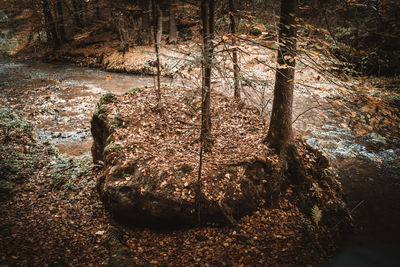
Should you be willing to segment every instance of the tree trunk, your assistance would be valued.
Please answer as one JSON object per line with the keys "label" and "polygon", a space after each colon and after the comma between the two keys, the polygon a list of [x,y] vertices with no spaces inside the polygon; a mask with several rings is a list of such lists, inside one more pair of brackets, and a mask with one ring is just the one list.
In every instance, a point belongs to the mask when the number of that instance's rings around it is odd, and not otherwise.
{"label": "tree trunk", "polygon": [[214,0],[201,0],[201,16],[203,32],[203,60],[202,83],[202,106],[201,108],[202,112],[201,133],[200,139],[203,148],[205,152],[209,152],[211,149],[211,112],[210,108],[211,94],[212,57],[213,57],[213,44],[212,42],[214,34]]}
{"label": "tree trunk", "polygon": [[234,98],[238,99],[242,98],[240,96],[240,88],[239,71],[238,58],[237,53],[236,42],[235,38],[236,32],[235,17],[236,11],[234,7],[234,2],[233,0],[229,0],[229,7],[230,27],[230,32],[232,36],[232,46],[234,47],[232,51],[233,72],[234,76]]}
{"label": "tree trunk", "polygon": [[80,17],[80,13],[81,11],[78,6],[77,1],[78,0],[72,0],[73,14],[74,21],[76,26],[80,28],[82,28],[82,23]]}
{"label": "tree trunk", "polygon": [[101,5],[99,0],[96,0],[94,4],[95,6],[95,8],[96,12],[95,10],[97,20],[101,21],[101,10],[100,5]]}
{"label": "tree trunk", "polygon": [[155,43],[154,43],[156,58],[156,66],[157,72],[156,76],[157,81],[156,88],[157,106],[160,111],[161,107],[161,96],[160,75],[160,64],[159,51],[159,47],[161,39],[161,33],[159,37],[159,35],[160,30],[162,33],[162,26],[159,25],[162,24],[162,19],[160,21],[160,17],[162,18],[160,7],[158,2],[156,0],[152,0],[152,6],[154,37]]}
{"label": "tree trunk", "polygon": [[77,0],[77,5],[78,15],[80,20],[82,24],[83,27],[85,23],[84,19],[85,9],[84,11],[85,5],[84,7],[85,3],[86,2],[82,2],[82,0]]}
{"label": "tree trunk", "polygon": [[124,56],[125,54],[125,52],[127,52],[129,48],[129,39],[130,41],[129,34],[129,28],[128,30],[129,25],[127,24],[130,24],[126,21],[126,17],[118,12],[116,16],[116,22],[115,27],[117,28],[118,34],[120,40],[120,44],[118,50],[118,51],[123,53]]}
{"label": "tree trunk", "polygon": [[63,10],[62,4],[62,0],[57,0],[56,4],[57,14],[57,20],[58,32],[60,39],[61,43],[65,43],[66,41],[66,37],[64,21]]}
{"label": "tree trunk", "polygon": [[57,32],[53,18],[52,14],[51,13],[49,5],[48,0],[41,0],[42,7],[45,20],[46,28],[47,39],[49,43],[50,43],[54,46],[52,47],[58,47],[59,45],[59,41],[57,36]]}
{"label": "tree trunk", "polygon": [[175,17],[176,13],[176,4],[175,0],[171,0],[169,6],[169,40],[168,38],[169,43],[176,43],[177,41],[177,30]]}
{"label": "tree trunk", "polygon": [[145,1],[140,1],[140,6],[142,10],[142,19],[141,28],[144,34],[144,42],[151,46],[152,42],[151,25],[150,19],[151,3],[151,2],[147,0]]}
{"label": "tree trunk", "polygon": [[270,147],[276,148],[278,151],[292,140],[292,113],[293,97],[294,81],[295,67],[296,45],[296,35],[297,31],[295,19],[297,11],[297,0],[281,0],[281,12],[279,26],[279,47],[277,59],[277,65],[273,104],[269,130],[268,132],[266,141],[269,143]]}
{"label": "tree trunk", "polygon": [[163,24],[163,15],[161,10],[160,5],[158,1],[153,1],[153,10],[156,9],[157,19],[157,28],[155,28],[156,32],[155,38],[155,42],[159,45],[160,45],[162,40]]}

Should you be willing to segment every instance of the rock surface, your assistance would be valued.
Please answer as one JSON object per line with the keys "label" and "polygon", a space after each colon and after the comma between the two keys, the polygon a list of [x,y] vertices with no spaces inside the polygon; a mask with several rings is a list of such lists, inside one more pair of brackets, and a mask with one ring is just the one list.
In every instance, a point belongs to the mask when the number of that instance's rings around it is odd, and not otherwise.
{"label": "rock surface", "polygon": [[[150,88],[132,90],[121,96],[107,94],[102,97],[96,107],[91,124],[94,141],[92,151],[94,163],[103,162],[104,166],[98,178],[97,184],[100,195],[107,209],[118,219],[126,221],[130,224],[171,226],[175,227],[198,224],[197,204],[199,203],[201,224],[214,223],[220,224],[233,223],[241,217],[253,213],[260,205],[269,204],[271,197],[271,188],[277,184],[275,180],[278,161],[277,156],[263,144],[264,124],[257,114],[257,110],[219,95],[213,97],[213,129],[214,145],[212,151],[204,156],[200,187],[202,192],[196,197],[198,182],[200,106],[200,96],[183,88],[165,88],[163,92],[164,102],[162,111],[157,110],[155,94]],[[335,195],[335,200],[340,201],[342,195],[340,187],[335,181],[323,173],[328,166],[326,159],[316,151],[304,145],[304,152],[318,159],[310,169],[319,170],[318,174],[307,174],[321,180],[315,182],[316,189],[329,183]],[[307,205],[311,207],[320,200],[316,197],[311,197],[311,190]]]}

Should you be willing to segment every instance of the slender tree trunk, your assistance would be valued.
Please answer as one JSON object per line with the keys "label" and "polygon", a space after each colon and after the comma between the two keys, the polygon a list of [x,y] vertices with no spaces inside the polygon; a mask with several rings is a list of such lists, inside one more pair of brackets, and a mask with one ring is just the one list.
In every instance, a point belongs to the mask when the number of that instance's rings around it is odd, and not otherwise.
{"label": "slender tree trunk", "polygon": [[101,20],[101,12],[100,5],[101,5],[99,0],[96,0],[94,4],[95,6],[96,13],[96,17],[100,22]]}
{"label": "slender tree trunk", "polygon": [[150,45],[152,44],[152,40],[150,16],[150,11],[152,10],[151,5],[151,1],[145,0],[147,1],[140,1],[140,5],[143,13],[142,14],[141,28],[144,33],[144,42]]}
{"label": "slender tree trunk", "polygon": [[53,40],[52,35],[49,24],[48,20],[45,15],[45,27],[46,35],[47,43],[50,44],[50,43],[53,44]]}
{"label": "slender tree trunk", "polygon": [[176,43],[177,41],[177,31],[175,15],[176,15],[176,2],[175,0],[171,0],[169,6],[169,43]]}
{"label": "slender tree trunk", "polygon": [[116,23],[115,27],[116,27],[118,31],[118,35],[120,40],[120,45],[118,49],[118,51],[123,53],[124,56],[126,51],[127,52],[129,48],[129,40],[128,23],[125,16],[121,14],[118,14],[117,16]]}
{"label": "slender tree trunk", "polygon": [[197,217],[199,224],[201,221],[200,206],[202,183],[201,185],[203,153],[211,151],[211,120],[210,103],[211,99],[210,95],[211,85],[211,72],[213,49],[212,40],[214,36],[214,0],[201,0],[201,6],[200,4],[202,25],[203,45],[202,79],[202,91],[201,114],[201,127],[200,144],[199,167],[195,202],[196,200]]}
{"label": "slender tree trunk", "polygon": [[210,108],[211,96],[211,82],[212,68],[213,46],[212,42],[214,35],[214,0],[201,0],[201,16],[203,31],[203,60],[202,83],[202,106],[201,108],[202,112],[201,133],[200,137],[203,148],[205,152],[209,152],[211,149],[211,112]]}
{"label": "slender tree trunk", "polygon": [[297,31],[295,17],[297,13],[297,0],[281,0],[281,7],[279,27],[279,47],[277,59],[277,67],[274,91],[274,97],[271,117],[269,130],[267,136],[267,140],[270,146],[280,151],[282,147],[289,143],[292,139],[292,113],[293,97],[294,81],[295,67],[296,45],[296,35]]}
{"label": "slender tree trunk", "polygon": [[54,47],[58,47],[59,45],[59,41],[57,36],[57,32],[54,20],[50,10],[50,6],[49,5],[48,0],[41,0],[42,7],[46,25],[46,30],[48,42],[51,42]]}
{"label": "slender tree trunk", "polygon": [[65,43],[66,41],[66,37],[64,21],[63,10],[62,4],[62,0],[57,0],[56,4],[57,14],[57,20],[58,32],[60,39],[61,43]]}
{"label": "slender tree trunk", "polygon": [[156,64],[157,72],[156,76],[157,82],[156,87],[157,105],[158,109],[161,109],[161,96],[160,75],[160,64],[159,51],[159,47],[161,39],[158,35],[159,34],[158,30],[163,27],[159,25],[163,21],[158,18],[162,17],[161,15],[161,11],[159,5],[159,4],[156,0],[152,0],[152,6],[154,37],[155,43],[154,43],[156,58]]}
{"label": "slender tree trunk", "polygon": [[158,1],[154,1],[154,0],[152,2],[153,7],[152,7],[154,11],[154,7],[156,9],[157,17],[157,27],[155,30],[156,32],[155,39],[156,37],[155,42],[159,45],[160,45],[162,40],[163,24],[163,15],[162,11],[160,7],[160,3]]}
{"label": "slender tree trunk", "polygon": [[85,6],[85,2],[81,2],[84,0],[77,0],[77,5],[78,15],[82,25],[83,26],[85,22],[84,19],[85,9],[84,11]]}
{"label": "slender tree trunk", "polygon": [[232,53],[233,68],[234,80],[234,98],[239,99],[241,98],[240,93],[240,88],[239,71],[238,58],[235,38],[236,32],[235,17],[236,11],[234,6],[234,2],[233,0],[229,0],[229,7],[230,27],[230,32],[232,35],[232,46],[234,47]]}
{"label": "slender tree trunk", "polygon": [[82,23],[80,17],[80,13],[81,11],[78,6],[77,1],[78,0],[72,0],[73,14],[74,21],[77,27],[82,28]]}

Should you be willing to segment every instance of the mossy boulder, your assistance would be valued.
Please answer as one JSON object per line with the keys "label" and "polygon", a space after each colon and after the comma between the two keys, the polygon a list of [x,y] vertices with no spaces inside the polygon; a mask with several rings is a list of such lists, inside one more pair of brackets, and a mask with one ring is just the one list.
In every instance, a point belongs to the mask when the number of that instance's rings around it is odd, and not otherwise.
{"label": "mossy boulder", "polygon": [[[200,223],[205,224],[211,223],[219,224],[234,223],[242,217],[252,213],[261,205],[269,204],[274,186],[287,190],[290,186],[283,186],[284,182],[275,180],[279,165],[278,156],[264,144],[265,127],[256,109],[231,100],[221,95],[213,95],[213,144],[212,151],[203,155],[202,170],[199,184],[199,155],[200,95],[183,88],[166,88],[163,93],[164,102],[162,112],[157,108],[155,92],[150,89],[139,90],[119,96],[113,96],[112,101],[102,101],[98,106],[103,111],[94,113],[92,121],[92,132],[94,141],[92,149],[94,163],[103,162],[104,166],[98,176],[97,187],[102,200],[107,208],[115,218],[136,225],[158,225],[175,227]],[[328,183],[336,194],[335,206],[343,198],[341,189],[337,182],[322,174],[327,167],[325,160],[309,164],[308,169],[320,169],[317,175],[307,171],[311,181],[315,175],[315,184]],[[317,152],[303,144],[303,153],[311,153],[310,158],[321,158]],[[317,203],[319,207],[329,207]],[[115,124],[116,120],[123,123]]]}

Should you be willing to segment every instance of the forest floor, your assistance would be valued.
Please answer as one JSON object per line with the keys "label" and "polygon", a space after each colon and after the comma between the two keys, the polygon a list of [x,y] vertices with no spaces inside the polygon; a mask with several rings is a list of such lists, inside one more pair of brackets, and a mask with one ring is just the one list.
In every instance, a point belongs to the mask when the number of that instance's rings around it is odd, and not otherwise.
{"label": "forest floor", "polygon": [[[35,62],[21,63],[8,62],[2,65],[1,102],[2,113],[1,132],[1,172],[2,178],[0,192],[6,199],[1,201],[0,242],[0,258],[2,264],[17,265],[29,265],[41,263],[75,265],[86,263],[93,266],[109,264],[110,241],[116,227],[105,213],[95,190],[96,167],[91,164],[88,152],[91,145],[89,123],[94,104],[105,91],[117,90],[119,94],[133,87],[152,86],[152,77],[130,77],[120,74],[101,72],[54,65],[39,65]],[[296,90],[295,113],[297,133],[310,144],[326,152],[336,170],[348,198],[348,205],[355,219],[355,231],[346,238],[341,250],[357,247],[374,247],[386,244],[399,244],[400,204],[399,98],[400,94],[398,80],[373,77],[348,77],[332,82],[300,62]],[[175,257],[181,258],[179,264],[232,264],[231,255],[241,255],[235,262],[237,266],[248,265],[265,265],[267,257],[269,265],[286,266],[321,266],[331,258],[338,247],[326,248],[324,244],[315,243],[308,227],[295,213],[287,212],[291,203],[284,203],[279,210],[263,210],[242,220],[241,229],[208,227],[170,231],[120,228],[117,232],[118,238],[130,251],[122,253],[124,257],[130,254],[138,265],[178,264]],[[50,59],[76,63],[113,71],[152,74],[150,47],[130,51],[122,55],[111,41],[110,45],[95,43],[80,50],[65,47]],[[252,56],[243,59],[250,77],[262,77],[264,82],[246,87],[248,102],[256,106],[261,114],[268,117],[271,102],[272,74],[260,61],[273,61],[273,54],[260,47],[250,47]],[[175,54],[164,61],[163,69],[169,71],[166,76],[180,78],[179,83],[198,88],[198,62],[193,54],[193,64],[183,64],[172,47],[164,47],[164,54]],[[231,94],[229,82],[220,77],[214,85],[227,94]],[[267,228],[274,234],[259,240],[255,238]],[[23,120],[31,121],[36,127],[27,126]],[[172,85],[172,80],[164,79],[164,84]],[[182,47],[186,52],[191,46]]]}
{"label": "forest floor", "polygon": [[[335,238],[336,230],[322,228],[318,230],[309,219],[303,217],[289,199],[290,195],[284,198],[279,209],[260,208],[256,213],[241,220],[237,227],[198,227],[190,229],[171,230],[117,227],[106,215],[95,188],[97,169],[91,162],[91,156],[86,153],[76,156],[63,155],[48,141],[39,141],[41,134],[31,123],[24,120],[37,116],[55,117],[51,113],[55,108],[36,110],[40,113],[29,116],[31,107],[35,109],[38,105],[32,105],[22,113],[18,110],[31,101],[50,101],[47,97],[50,87],[56,97],[57,91],[52,80],[46,80],[22,89],[21,94],[36,92],[21,102],[14,83],[11,87],[4,86],[2,92],[5,99],[1,101],[2,116],[2,134],[1,169],[2,175],[1,200],[0,242],[2,263],[12,265],[28,265],[44,263],[62,265],[79,265],[84,263],[90,266],[107,265],[112,261],[124,265],[129,263],[129,256],[138,266],[195,264],[208,265],[266,265],[291,266],[296,264],[305,266],[311,264],[322,265],[336,249]],[[118,242],[123,244],[115,249],[110,241],[116,234]],[[57,133],[55,138],[64,138]],[[61,135],[67,134],[60,129]],[[35,124],[42,123],[39,119]]]}

